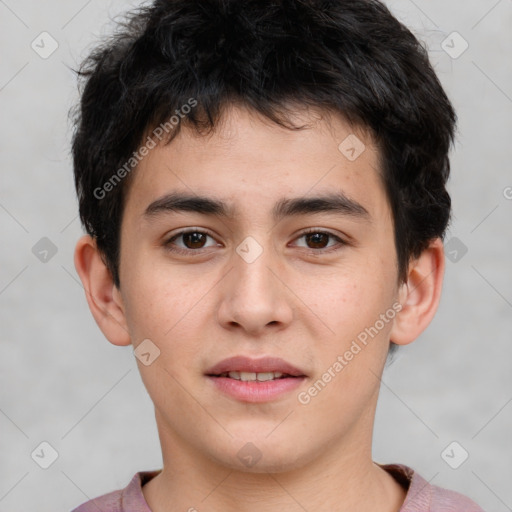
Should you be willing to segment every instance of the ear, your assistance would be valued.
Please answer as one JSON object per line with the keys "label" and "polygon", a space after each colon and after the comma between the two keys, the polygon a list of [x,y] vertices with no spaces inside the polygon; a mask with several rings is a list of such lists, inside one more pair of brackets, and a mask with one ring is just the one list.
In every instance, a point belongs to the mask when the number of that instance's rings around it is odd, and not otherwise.
{"label": "ear", "polygon": [[416,339],[428,326],[435,314],[440,301],[445,265],[444,247],[441,238],[435,238],[416,260],[411,261],[406,282],[401,285],[398,298],[403,309],[396,315],[389,339],[397,345],[407,345]]}
{"label": "ear", "polygon": [[91,312],[97,324],[107,339],[114,345],[129,345],[131,342],[127,326],[121,295],[114,283],[110,272],[104,263],[95,241],[91,236],[85,235],[79,239],[75,248],[74,261],[75,267],[80,278],[86,293],[86,298]]}

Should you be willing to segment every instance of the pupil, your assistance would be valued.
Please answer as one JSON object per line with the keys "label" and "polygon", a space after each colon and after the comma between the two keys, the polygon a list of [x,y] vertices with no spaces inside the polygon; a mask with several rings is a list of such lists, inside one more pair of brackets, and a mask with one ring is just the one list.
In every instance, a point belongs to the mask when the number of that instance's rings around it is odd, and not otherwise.
{"label": "pupil", "polygon": [[[202,233],[196,232],[192,232],[184,235],[190,242],[190,244],[185,244],[188,245],[192,245],[191,249],[192,248],[201,248],[202,246],[201,242],[205,243],[203,242],[205,241],[200,239],[205,237],[206,236]],[[197,247],[196,244],[200,244]]]}
{"label": "pupil", "polygon": [[308,241],[311,241],[313,238],[313,244],[320,244],[323,248],[325,245],[326,244],[322,244],[321,240],[322,236],[325,240],[327,237],[327,235],[322,233],[312,233],[314,234],[309,234],[307,235],[308,239]]}

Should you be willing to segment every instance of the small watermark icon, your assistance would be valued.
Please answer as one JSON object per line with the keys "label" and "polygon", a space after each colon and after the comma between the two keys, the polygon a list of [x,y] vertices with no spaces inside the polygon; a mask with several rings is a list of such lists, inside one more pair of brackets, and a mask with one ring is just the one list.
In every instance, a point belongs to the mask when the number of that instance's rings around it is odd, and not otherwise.
{"label": "small watermark icon", "polygon": [[42,263],[46,263],[50,261],[55,255],[58,251],[57,247],[48,237],[42,237],[32,248],[32,252]]}
{"label": "small watermark icon", "polygon": [[262,457],[262,453],[252,442],[248,442],[238,451],[237,455],[239,459],[245,466],[249,467],[253,467]]}
{"label": "small watermark icon", "polygon": [[441,44],[441,48],[453,59],[457,59],[469,48],[469,44],[460,33],[455,31],[450,34],[443,40]]}
{"label": "small watermark icon", "polygon": [[42,441],[31,453],[31,458],[43,469],[49,468],[57,459],[59,455],[52,445],[46,441]]}
{"label": "small watermark icon", "polygon": [[263,247],[252,237],[248,236],[237,246],[236,251],[242,259],[248,263],[252,263],[261,255],[263,251]]}
{"label": "small watermark icon", "polygon": [[503,194],[506,200],[512,200],[512,186],[508,186],[503,190]]}
{"label": "small watermark icon", "polygon": [[31,48],[43,59],[47,59],[57,50],[59,46],[58,42],[54,39],[52,35],[45,31],[43,31],[33,40],[31,44]]}
{"label": "small watermark icon", "polygon": [[339,144],[338,149],[349,161],[353,162],[365,151],[366,147],[364,143],[354,134],[351,134],[347,137]]}
{"label": "small watermark icon", "polygon": [[441,458],[453,469],[457,469],[469,458],[469,454],[465,448],[461,444],[456,441],[452,441],[441,453]]}
{"label": "small watermark icon", "polygon": [[468,252],[468,248],[460,239],[456,237],[452,237],[445,245],[445,252],[446,256],[451,262],[456,263],[460,261]]}
{"label": "small watermark icon", "polygon": [[156,344],[149,339],[144,339],[133,351],[135,356],[146,366],[151,365],[160,355],[160,350]]}

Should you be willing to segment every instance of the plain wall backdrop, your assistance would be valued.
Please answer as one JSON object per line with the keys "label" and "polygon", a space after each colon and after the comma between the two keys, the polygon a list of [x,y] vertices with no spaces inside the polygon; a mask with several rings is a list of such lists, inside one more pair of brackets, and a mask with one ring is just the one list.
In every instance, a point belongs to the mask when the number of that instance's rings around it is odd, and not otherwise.
{"label": "plain wall backdrop", "polygon": [[[75,75],[71,72],[102,35],[111,33],[111,18],[138,4],[134,2],[95,0],[47,1],[23,0],[0,0],[0,177],[0,326],[0,512],[68,511],[92,497],[126,486],[136,471],[159,469],[162,463],[152,404],[139,376],[131,347],[114,347],[103,336],[93,320],[73,264],[73,248],[82,231],[78,218],[70,155],[71,127],[67,112],[78,99]],[[462,492],[478,502],[488,512],[512,511],[512,258],[512,143],[512,0],[398,0],[386,2],[392,10],[428,46],[430,57],[459,117],[457,141],[452,154],[452,175],[448,186],[453,200],[453,222],[446,238],[447,258],[443,296],[435,319],[416,342],[400,350],[396,359],[385,371],[375,426],[374,459],[382,463],[400,462],[411,466],[432,483]]]}

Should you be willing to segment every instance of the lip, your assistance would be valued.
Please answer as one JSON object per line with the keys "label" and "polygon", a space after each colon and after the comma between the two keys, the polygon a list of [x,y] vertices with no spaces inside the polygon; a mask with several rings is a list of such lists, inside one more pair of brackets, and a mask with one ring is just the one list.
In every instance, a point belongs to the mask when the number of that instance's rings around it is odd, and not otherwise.
{"label": "lip", "polygon": [[265,357],[256,359],[240,355],[225,359],[221,361],[205,372],[206,375],[213,376],[232,371],[237,371],[261,373],[266,372],[279,372],[290,375],[294,377],[306,377],[307,375],[302,371],[286,361],[280,358],[274,357]]}
{"label": "lip", "polygon": [[[208,379],[217,390],[230,397],[243,402],[261,403],[276,400],[299,387],[307,377],[301,370],[280,358],[270,357],[255,359],[243,356],[236,356],[221,361],[208,370],[205,374]],[[267,381],[243,381],[217,375],[232,371],[238,371],[259,373],[268,372],[281,372],[290,376]]]}
{"label": "lip", "polygon": [[263,382],[253,381],[240,381],[232,378],[207,376],[209,380],[216,389],[226,395],[239,401],[244,402],[261,403],[276,400],[296,389],[303,383],[306,377],[296,377],[282,378]]}

